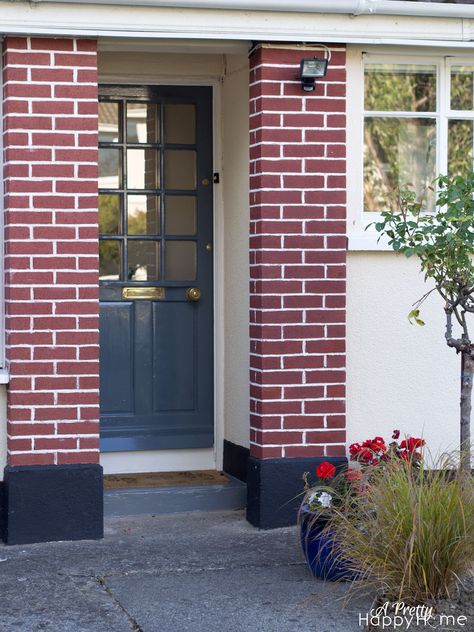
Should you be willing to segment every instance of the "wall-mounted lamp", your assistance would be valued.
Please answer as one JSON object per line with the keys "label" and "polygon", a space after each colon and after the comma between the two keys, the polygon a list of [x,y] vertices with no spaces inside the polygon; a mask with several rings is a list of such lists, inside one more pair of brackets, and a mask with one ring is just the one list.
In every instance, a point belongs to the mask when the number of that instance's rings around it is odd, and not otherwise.
{"label": "wall-mounted lamp", "polygon": [[301,85],[304,91],[314,91],[316,79],[324,77],[327,71],[327,67],[330,59],[330,51],[325,46],[323,47],[327,52],[327,56],[321,57],[306,58],[301,60],[300,65],[300,74],[298,78],[301,80]]}

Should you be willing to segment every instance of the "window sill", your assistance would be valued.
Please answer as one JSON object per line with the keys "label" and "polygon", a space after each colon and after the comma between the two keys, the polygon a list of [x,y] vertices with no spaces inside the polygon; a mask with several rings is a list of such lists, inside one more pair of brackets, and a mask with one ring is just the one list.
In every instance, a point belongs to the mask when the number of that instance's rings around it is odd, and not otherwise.
{"label": "window sill", "polygon": [[0,384],[8,384],[10,380],[10,377],[8,369],[4,368],[0,368]]}
{"label": "window sill", "polygon": [[388,240],[384,237],[379,238],[378,234],[371,232],[348,233],[348,251],[356,251],[393,252],[392,247],[388,245]]}

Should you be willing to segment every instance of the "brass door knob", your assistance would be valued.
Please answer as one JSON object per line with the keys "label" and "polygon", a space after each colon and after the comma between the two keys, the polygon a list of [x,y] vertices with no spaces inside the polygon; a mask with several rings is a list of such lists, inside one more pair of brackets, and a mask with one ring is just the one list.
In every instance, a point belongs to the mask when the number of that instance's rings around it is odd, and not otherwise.
{"label": "brass door knob", "polygon": [[200,289],[195,287],[191,287],[193,288],[189,288],[186,292],[186,299],[191,302],[196,302],[200,300],[201,296],[202,293]]}

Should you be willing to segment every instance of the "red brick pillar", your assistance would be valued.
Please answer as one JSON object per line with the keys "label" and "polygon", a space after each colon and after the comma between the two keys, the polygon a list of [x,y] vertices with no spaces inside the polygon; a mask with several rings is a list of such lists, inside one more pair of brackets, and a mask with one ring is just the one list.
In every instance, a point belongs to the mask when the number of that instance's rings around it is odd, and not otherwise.
{"label": "red brick pillar", "polygon": [[11,378],[8,388],[8,465],[5,476],[8,501],[7,541],[12,543],[102,536],[102,495],[99,456],[98,222],[97,209],[97,65],[96,42],[91,40],[8,37],[3,44],[3,126],[5,209],[5,273],[7,356]]}
{"label": "red brick pillar", "polygon": [[295,519],[295,502],[287,504],[302,490],[301,474],[322,460],[345,461],[345,396],[346,180],[345,49],[333,46],[326,78],[317,82],[315,92],[304,92],[297,78],[301,59],[321,55],[321,51],[291,47],[262,45],[253,52],[250,63],[250,274],[251,413],[248,517],[251,522],[263,527],[285,525]]}

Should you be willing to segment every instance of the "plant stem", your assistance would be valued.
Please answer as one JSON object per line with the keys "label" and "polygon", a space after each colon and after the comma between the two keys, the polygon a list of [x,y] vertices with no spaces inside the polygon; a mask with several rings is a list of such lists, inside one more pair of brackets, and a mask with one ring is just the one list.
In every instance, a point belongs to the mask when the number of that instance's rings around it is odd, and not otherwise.
{"label": "plant stem", "polygon": [[460,444],[461,448],[460,457],[460,469],[468,473],[471,467],[470,460],[470,427],[471,405],[472,392],[474,369],[474,359],[471,354],[473,352],[462,351],[461,356],[461,385],[460,408]]}

